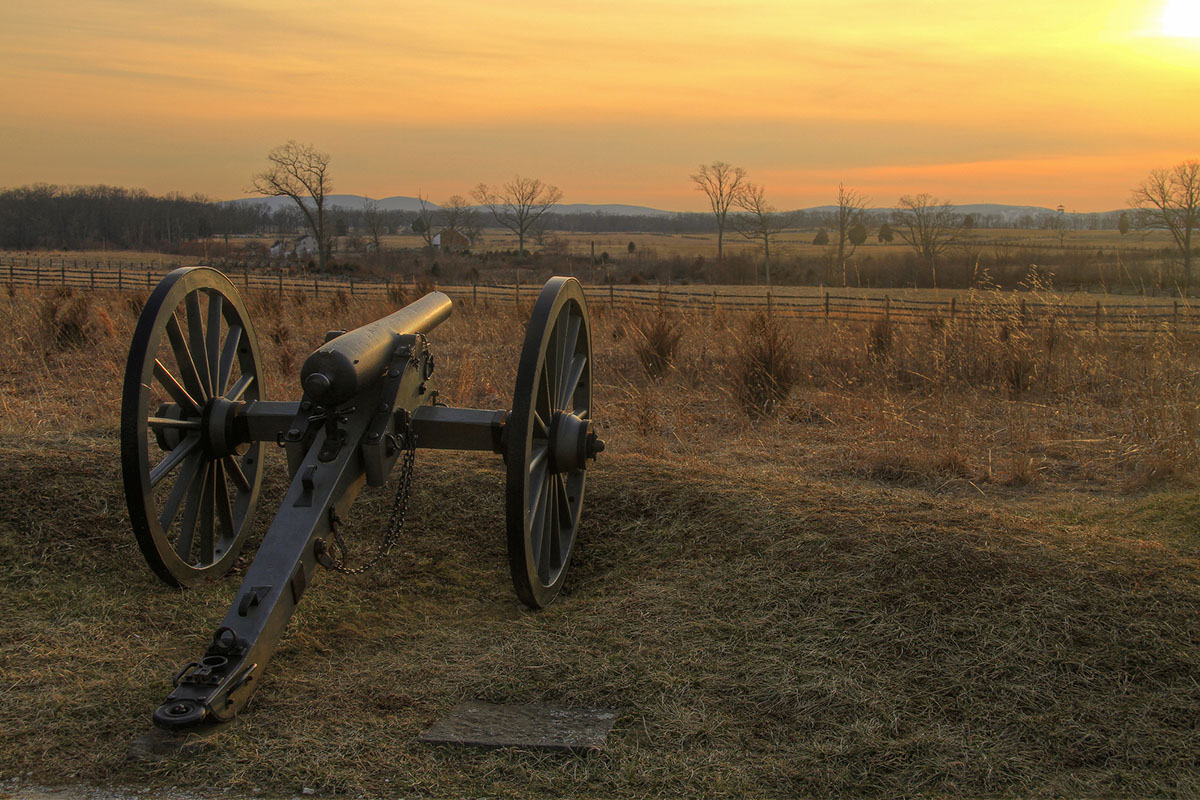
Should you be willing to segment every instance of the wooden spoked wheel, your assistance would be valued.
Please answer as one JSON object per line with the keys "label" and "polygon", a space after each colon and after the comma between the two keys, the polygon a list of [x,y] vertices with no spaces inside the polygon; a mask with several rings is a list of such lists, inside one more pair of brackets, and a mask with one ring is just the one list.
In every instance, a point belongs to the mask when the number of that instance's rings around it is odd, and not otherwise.
{"label": "wooden spoked wheel", "polygon": [[121,454],[125,492],[133,529],[148,564],[157,575],[170,585],[191,586],[222,576],[230,569],[249,533],[262,479],[263,442],[240,441],[235,416],[244,403],[265,397],[258,345],[245,305],[227,277],[210,268],[194,267],[174,270],[160,282],[145,305],[133,337],[125,375],[121,415]]}
{"label": "wooden spoked wheel", "polygon": [[505,427],[507,544],[510,568],[516,592],[522,601],[531,608],[542,608],[553,601],[563,586],[580,518],[586,481],[587,462],[602,446],[592,432],[592,355],[588,316],[582,288],[574,278],[554,277],[544,286],[536,302],[527,329],[517,374],[512,410]]}

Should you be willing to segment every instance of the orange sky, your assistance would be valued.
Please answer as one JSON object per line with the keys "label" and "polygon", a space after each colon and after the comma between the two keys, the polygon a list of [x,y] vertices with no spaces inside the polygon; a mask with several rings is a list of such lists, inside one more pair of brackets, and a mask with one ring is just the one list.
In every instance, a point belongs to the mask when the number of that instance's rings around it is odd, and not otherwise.
{"label": "orange sky", "polygon": [[776,205],[787,208],[830,203],[839,181],[888,206],[902,193],[928,192],[951,202],[1027,203],[1085,211],[1120,208],[1147,171],[1200,155],[1200,19],[1198,0],[1171,0],[1174,37],[1162,34],[1167,0],[905,0],[844,0],[838,4],[780,0],[511,0],[448,0],[420,5],[382,0],[185,0],[41,0],[0,7],[0,185],[98,183],[239,198],[271,147],[293,138],[330,152],[335,191],[381,197],[423,191],[435,200],[520,173],[559,185],[568,202],[629,202],[676,210],[703,210],[704,201],[687,179],[700,163],[719,159],[745,167]]}

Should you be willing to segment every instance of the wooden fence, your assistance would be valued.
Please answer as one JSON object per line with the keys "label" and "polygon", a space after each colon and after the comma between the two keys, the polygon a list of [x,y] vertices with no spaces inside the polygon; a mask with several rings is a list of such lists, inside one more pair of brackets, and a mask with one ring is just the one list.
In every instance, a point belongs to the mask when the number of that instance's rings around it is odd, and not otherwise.
{"label": "wooden fence", "polygon": [[[584,288],[588,300],[631,311],[725,312],[762,311],[783,316],[818,320],[870,322],[881,319],[900,325],[926,325],[952,321],[1017,321],[1037,325],[1051,322],[1066,326],[1092,326],[1135,333],[1148,333],[1168,327],[1200,331],[1200,315],[1187,298],[1140,302],[1127,296],[1081,300],[1083,296],[1048,296],[1007,292],[954,293],[943,299],[878,296],[851,296],[810,288],[790,287],[772,292],[764,287],[688,287],[591,285]],[[9,257],[0,260],[0,281],[12,286],[43,288],[62,286],[88,290],[144,291],[152,289],[178,263],[119,263],[66,259],[42,260],[34,258]],[[418,289],[413,281],[375,281],[287,276],[281,272],[273,274],[244,269],[226,273],[242,290],[290,295],[332,296],[340,292],[349,297],[390,296],[393,292],[412,298]],[[488,305],[530,303],[541,286],[530,284],[478,284],[437,286],[457,301]]]}

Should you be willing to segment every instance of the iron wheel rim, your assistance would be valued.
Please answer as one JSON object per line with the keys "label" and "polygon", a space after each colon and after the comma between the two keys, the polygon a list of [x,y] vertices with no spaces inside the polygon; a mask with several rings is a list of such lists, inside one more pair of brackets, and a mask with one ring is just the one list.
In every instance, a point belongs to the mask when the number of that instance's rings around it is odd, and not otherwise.
{"label": "iron wheel rim", "polygon": [[534,609],[548,606],[560,593],[574,548],[586,485],[586,466],[556,471],[553,466],[551,430],[555,417],[568,413],[588,423],[592,418],[592,351],[586,303],[581,285],[574,278],[554,277],[541,289],[529,321],[517,373],[512,410],[506,425],[507,486],[506,491],[507,541],[510,570],[516,592],[523,603]]}
{"label": "iron wheel rim", "polygon": [[[124,381],[121,416],[121,459],[127,505],[137,542],[150,568],[168,585],[189,587],[223,576],[232,567],[250,532],[262,480],[264,442],[249,442],[230,452],[210,453],[211,436],[205,431],[217,396],[232,404],[265,398],[259,348],[246,306],[230,281],[221,272],[200,266],[176,269],[160,282],[147,301],[133,335]],[[159,414],[164,398],[174,410],[165,417]],[[163,451],[162,436],[173,446]]]}

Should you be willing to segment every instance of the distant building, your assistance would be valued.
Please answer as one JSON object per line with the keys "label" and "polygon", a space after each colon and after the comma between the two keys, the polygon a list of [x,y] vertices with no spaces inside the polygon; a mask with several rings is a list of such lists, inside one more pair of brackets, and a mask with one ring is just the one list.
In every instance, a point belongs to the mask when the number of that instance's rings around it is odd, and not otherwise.
{"label": "distant building", "polygon": [[318,254],[318,242],[311,234],[295,239],[294,247],[294,251],[297,256],[309,256]]}
{"label": "distant building", "polygon": [[432,240],[433,246],[444,252],[465,251],[470,249],[471,245],[471,240],[459,231],[452,229],[446,229],[435,235]]}

